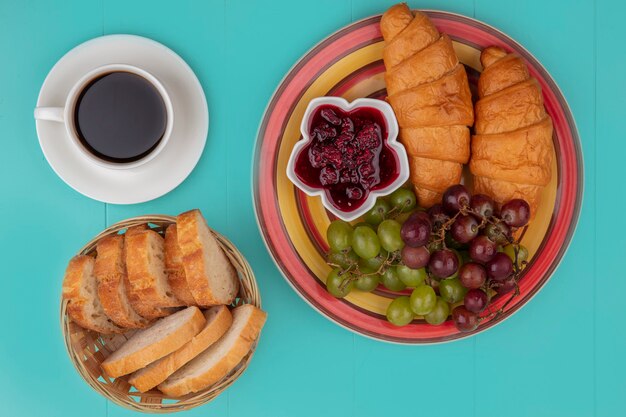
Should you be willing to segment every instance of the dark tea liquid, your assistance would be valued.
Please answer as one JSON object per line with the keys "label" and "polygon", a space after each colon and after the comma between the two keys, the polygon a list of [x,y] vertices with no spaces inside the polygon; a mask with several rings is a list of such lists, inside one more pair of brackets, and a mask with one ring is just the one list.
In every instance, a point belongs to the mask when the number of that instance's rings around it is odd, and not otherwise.
{"label": "dark tea liquid", "polygon": [[83,90],[77,101],[74,113],[76,129],[81,142],[92,154],[106,161],[116,163],[126,163],[136,161],[146,156],[155,149],[163,138],[167,123],[166,107],[160,93],[152,83],[140,76],[129,72],[113,72],[101,76],[90,82]]}

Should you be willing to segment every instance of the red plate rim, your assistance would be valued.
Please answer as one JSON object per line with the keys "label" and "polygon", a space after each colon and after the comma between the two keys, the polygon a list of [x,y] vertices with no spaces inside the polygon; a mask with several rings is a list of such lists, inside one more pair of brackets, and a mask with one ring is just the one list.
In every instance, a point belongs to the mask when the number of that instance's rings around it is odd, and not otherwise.
{"label": "red plate rim", "polygon": [[[560,263],[572,239],[580,215],[584,185],[584,168],[578,132],[569,106],[557,84],[537,59],[520,44],[504,33],[478,20],[450,12],[423,10],[429,15],[436,25],[445,23],[449,35],[454,39],[479,48],[479,44],[471,41],[479,34],[487,38],[489,45],[500,45],[521,54],[529,65],[530,71],[542,84],[547,109],[554,121],[556,135],[558,139],[556,146],[559,178],[555,206],[548,230],[535,257],[526,270],[521,293],[509,306],[504,314],[483,324],[476,331],[467,333],[450,332],[450,324],[437,327],[419,324],[406,326],[418,333],[428,327],[430,337],[408,337],[378,332],[390,326],[381,326],[375,330],[361,328],[357,325],[339,317],[328,308],[329,303],[335,303],[338,309],[342,306],[352,309],[344,300],[337,300],[326,294],[319,300],[304,289],[293,277],[290,269],[298,266],[282,259],[275,246],[275,241],[281,239],[297,254],[288,238],[283,223],[273,224],[274,230],[270,231],[264,210],[270,210],[280,220],[275,193],[266,193],[268,188],[275,190],[275,156],[279,146],[270,149],[271,158],[260,159],[268,145],[265,141],[269,124],[274,123],[273,128],[282,131],[291,111],[283,115],[283,124],[276,126],[276,115],[273,111],[285,91],[297,78],[307,80],[298,90],[295,102],[317,76],[326,69],[327,64],[315,69],[315,73],[302,75],[301,70],[312,71],[306,65],[319,54],[330,53],[327,49],[336,41],[341,41],[343,37],[378,22],[381,15],[371,16],[348,25],[327,37],[304,54],[287,73],[278,86],[267,106],[257,133],[253,162],[252,179],[253,201],[257,223],[264,242],[274,262],[285,279],[304,300],[328,319],[354,332],[377,340],[405,344],[430,344],[462,339],[484,331],[501,322],[520,309],[545,285]],[[264,175],[264,170],[272,173],[267,181],[271,186],[261,192],[260,178]],[[361,47],[362,43],[348,51],[344,50],[337,57],[344,56]],[[364,33],[365,40],[368,34]]]}

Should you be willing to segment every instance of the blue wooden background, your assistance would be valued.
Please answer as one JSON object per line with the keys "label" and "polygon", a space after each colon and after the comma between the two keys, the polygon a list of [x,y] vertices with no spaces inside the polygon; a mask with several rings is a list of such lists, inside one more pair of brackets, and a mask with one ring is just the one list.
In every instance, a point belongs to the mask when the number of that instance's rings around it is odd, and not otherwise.
{"label": "blue wooden background", "polygon": [[[522,311],[495,328],[470,339],[443,345],[420,347],[387,345],[354,335],[318,315],[289,288],[269,258],[256,227],[251,198],[251,160],[257,127],[269,98],[286,71],[306,51],[325,36],[354,21],[384,11],[392,1],[352,0],[189,1],[121,0],[86,1],[0,0],[0,257],[1,263],[0,416],[123,416],[133,414],[101,398],[78,377],[64,351],[57,317],[62,275],[67,260],[83,243],[107,225],[131,216],[152,213],[174,214],[195,207],[201,208],[211,225],[231,238],[248,258],[258,277],[269,319],[253,364],[238,382],[214,402],[184,414],[190,416],[377,416],[400,415],[435,416],[626,416],[626,309],[622,306],[626,295],[624,210],[626,199],[622,184],[626,138],[624,130],[626,103],[625,3],[617,0],[446,0],[410,1],[412,7],[448,10],[480,19],[517,39],[543,63],[562,89],[574,113],[582,142],[585,165],[585,191],[582,215],[572,245],[554,277]],[[207,146],[198,167],[182,185],[164,197],[148,203],[129,206],[106,205],[79,195],[56,177],[39,150],[32,113],[40,86],[50,68],[67,50],[91,38],[116,32],[148,36],[176,50],[193,68],[205,89],[212,118]]]}

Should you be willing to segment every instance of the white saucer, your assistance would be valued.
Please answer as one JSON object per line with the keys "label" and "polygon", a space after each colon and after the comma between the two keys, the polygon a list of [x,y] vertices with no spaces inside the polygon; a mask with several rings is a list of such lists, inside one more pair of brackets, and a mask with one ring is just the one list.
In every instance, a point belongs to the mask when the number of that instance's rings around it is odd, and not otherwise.
{"label": "white saucer", "polygon": [[121,63],[133,65],[146,70],[158,78],[168,91],[176,115],[170,140],[162,151],[152,160],[138,167],[130,169],[109,169],[94,164],[81,157],[80,152],[68,137],[63,124],[51,121],[37,120],[36,127],[41,148],[50,166],[70,187],[89,197],[103,202],[119,204],[133,204],[147,201],[160,197],[178,186],[191,172],[199,160],[205,145],[209,123],[207,103],[201,84],[189,66],[174,52],[158,42],[134,35],[110,35],[93,39],[77,46],[61,58],[46,77],[38,98],[37,106],[63,106],[68,92],[81,76],[93,69],[106,64]]}

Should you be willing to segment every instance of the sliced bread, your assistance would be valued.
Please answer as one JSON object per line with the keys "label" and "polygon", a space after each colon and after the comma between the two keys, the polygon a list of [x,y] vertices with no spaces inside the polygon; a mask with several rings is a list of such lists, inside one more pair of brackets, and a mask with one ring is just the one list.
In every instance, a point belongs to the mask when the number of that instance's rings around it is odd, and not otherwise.
{"label": "sliced bread", "polygon": [[[155,306],[153,302],[147,301],[140,297],[136,297],[130,294],[130,283],[127,276],[127,286],[126,284],[127,291],[131,305],[141,316],[149,320],[153,320],[158,318],[167,316],[178,310],[176,308],[168,307],[161,307]],[[124,235],[126,239],[134,234],[142,232],[150,229],[147,223],[143,223],[128,228]]]}
{"label": "sliced bread", "polygon": [[226,304],[231,304],[238,293],[239,283],[236,271],[223,251],[207,225],[205,220],[199,210],[195,209],[181,214],[177,216],[177,223],[178,241],[183,258],[183,262],[185,270],[187,283],[192,294],[198,305],[207,306]]}
{"label": "sliced bread", "polygon": [[139,330],[123,345],[109,356],[101,365],[102,369],[111,377],[118,377],[138,370],[178,349],[201,331],[206,321],[201,311],[197,307],[193,306],[159,320],[149,328]]}
{"label": "sliced bread", "polygon": [[129,383],[133,385],[141,392],[145,392],[153,388],[165,380],[173,373],[221,338],[231,325],[232,321],[232,316],[229,310],[226,306],[215,306],[204,312],[206,323],[203,329],[187,343],[177,350],[166,356],[133,373],[129,379]]}
{"label": "sliced bread", "polygon": [[178,243],[177,224],[172,224],[166,229],[164,241],[165,251],[165,265],[168,277],[169,284],[174,295],[186,305],[188,306],[197,304],[190,291],[187,282],[182,256]]}
{"label": "sliced bread", "polygon": [[244,305],[233,309],[233,323],[229,329],[222,338],[181,368],[162,383],[158,385],[159,390],[171,397],[178,397],[207,388],[219,381],[230,373],[242,360],[248,353],[251,347],[258,337],[266,319],[266,313],[252,305]]}
{"label": "sliced bread", "polygon": [[174,296],[168,282],[165,267],[164,240],[158,233],[152,230],[146,230],[130,234],[125,238],[126,244],[126,261],[128,277],[130,284],[129,293],[131,300],[138,304],[143,304],[149,307],[175,307],[185,305]]}
{"label": "sliced bread", "polygon": [[71,259],[66,270],[63,282],[62,295],[63,299],[68,300],[67,311],[68,315],[81,327],[105,334],[123,333],[125,330],[115,324],[106,314],[101,304],[97,294],[97,283],[96,278],[93,272],[95,261],[93,257],[83,255],[79,255]]}
{"label": "sliced bread", "polygon": [[113,322],[122,327],[131,328],[142,328],[148,326],[150,322],[138,314],[132,307],[128,299],[126,287],[127,283],[126,265],[124,253],[124,235],[113,235],[104,238],[99,241],[97,245],[97,257],[95,261],[94,271],[98,284],[98,296],[104,310],[107,315]]}

